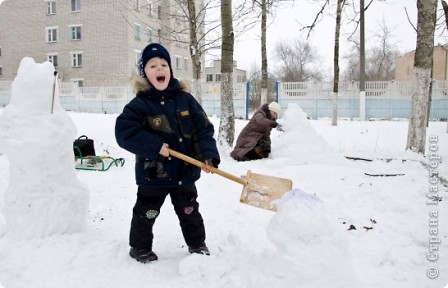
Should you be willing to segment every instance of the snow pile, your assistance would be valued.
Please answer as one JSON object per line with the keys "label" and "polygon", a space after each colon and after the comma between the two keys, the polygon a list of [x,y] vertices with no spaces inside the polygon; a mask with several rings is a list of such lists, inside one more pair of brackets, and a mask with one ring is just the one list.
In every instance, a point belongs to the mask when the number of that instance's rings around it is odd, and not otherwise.
{"label": "snow pile", "polygon": [[[59,106],[57,91],[53,92],[54,84],[54,66],[48,62],[36,64],[33,59],[26,57],[22,60],[12,87],[12,95],[10,103],[4,110],[0,119],[0,143],[1,149],[8,158],[10,167],[10,177],[3,201],[5,222],[0,234],[10,231],[26,238],[33,237],[43,237],[60,233],[70,233],[80,231],[86,224],[89,196],[88,189],[79,181],[75,172],[72,146],[76,133],[76,127],[69,115]],[[51,110],[53,93],[56,93],[53,114]]]}
{"label": "snow pile", "polygon": [[268,227],[268,237],[278,249],[276,256],[277,260],[272,263],[281,263],[281,259],[288,260],[290,269],[294,267],[294,274],[301,287],[322,287],[331,282],[333,288],[339,287],[343,288],[352,287],[358,287],[353,268],[349,248],[349,240],[344,232],[334,225],[334,216],[329,213],[321,200],[316,195],[305,192],[299,189],[293,189],[282,197],[278,204],[278,211],[272,218]]}
{"label": "snow pile", "polygon": [[[272,155],[272,159],[285,158],[289,158],[294,165],[315,164],[340,164],[345,159],[317,133],[311,125],[302,109],[296,103],[290,103],[283,116],[279,121],[282,127],[285,132],[281,133],[278,138],[272,139],[273,144]],[[304,146],[308,149],[303,149]]]}

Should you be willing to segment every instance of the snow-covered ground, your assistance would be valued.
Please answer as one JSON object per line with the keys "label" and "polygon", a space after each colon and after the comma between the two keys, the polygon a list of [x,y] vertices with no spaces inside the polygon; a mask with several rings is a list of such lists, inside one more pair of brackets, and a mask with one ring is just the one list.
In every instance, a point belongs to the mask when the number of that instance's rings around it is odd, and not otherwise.
{"label": "snow-covered ground", "polygon": [[[200,208],[204,217],[211,256],[191,255],[187,252],[175,214],[168,199],[155,226],[154,251],[160,256],[158,261],[144,265],[128,257],[128,233],[136,191],[134,180],[134,156],[117,146],[114,135],[115,115],[64,112],[56,102],[55,113],[50,113],[52,75],[46,68],[23,62],[27,69],[46,76],[37,80],[29,73],[18,74],[24,82],[16,81],[11,104],[0,110],[0,287],[9,288],[89,287],[128,288],[136,287],[207,288],[319,287],[362,288],[381,287],[432,288],[444,287],[448,282],[448,163],[448,142],[447,123],[431,122],[427,131],[428,144],[426,157],[405,150],[408,123],[404,121],[339,121],[337,126],[331,126],[330,120],[309,120],[298,106],[290,105],[280,118],[284,132],[272,130],[273,152],[268,159],[241,163],[233,160],[228,149],[220,148],[222,163],[219,168],[234,175],[244,176],[248,170],[261,174],[292,179],[293,190],[285,194],[276,213],[240,203],[241,185],[215,174],[204,174],[198,182]],[[94,139],[97,154],[126,159],[124,167],[111,167],[107,172],[76,170],[72,155],[72,140],[84,134]],[[242,129],[248,121],[236,120],[236,134]],[[219,118],[211,117],[215,127],[219,127]],[[428,196],[438,196],[442,201],[434,201]],[[361,158],[370,160],[350,160],[345,157]],[[371,176],[365,174],[394,176]]]}

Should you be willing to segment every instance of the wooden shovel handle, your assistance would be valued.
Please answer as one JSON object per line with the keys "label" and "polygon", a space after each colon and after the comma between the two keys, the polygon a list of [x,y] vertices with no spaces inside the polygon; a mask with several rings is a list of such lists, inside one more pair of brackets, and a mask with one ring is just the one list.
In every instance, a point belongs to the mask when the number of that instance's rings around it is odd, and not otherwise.
{"label": "wooden shovel handle", "polygon": [[[172,148],[168,148],[169,153],[173,156],[186,162],[201,168],[202,168],[207,165],[206,164],[193,158],[181,153],[171,149]],[[217,174],[226,178],[230,180],[234,181],[243,185],[245,185],[248,183],[243,179],[241,178],[226,172],[214,167],[210,166],[209,165],[209,169],[212,173]]]}
{"label": "wooden shovel handle", "polygon": [[52,90],[51,108],[51,114],[52,114],[54,110],[55,94],[55,90],[57,74],[57,71],[54,71],[54,76]]}

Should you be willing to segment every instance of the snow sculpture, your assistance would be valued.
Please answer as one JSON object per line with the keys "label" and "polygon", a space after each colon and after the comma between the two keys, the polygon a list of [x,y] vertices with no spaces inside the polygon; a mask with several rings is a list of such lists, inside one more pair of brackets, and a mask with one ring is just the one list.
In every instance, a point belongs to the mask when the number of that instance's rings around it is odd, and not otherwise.
{"label": "snow sculpture", "polygon": [[[80,231],[84,228],[86,223],[89,199],[89,190],[78,179],[75,170],[72,145],[77,132],[75,125],[67,112],[60,107],[58,99],[58,88],[55,84],[54,66],[49,62],[38,64],[31,58],[26,57],[21,60],[17,75],[12,85],[12,93],[10,102],[0,117],[0,149],[6,156],[9,162],[10,170],[9,180],[0,209],[4,214],[5,224],[0,228],[26,238],[36,237],[41,238],[56,234],[72,233]],[[52,112],[52,98],[54,98],[54,108]]]}
{"label": "snow sculpture", "polygon": [[287,193],[279,200],[278,211],[272,218],[268,227],[268,238],[276,247],[278,251],[278,256],[289,260],[288,267],[296,272],[301,285],[305,287],[322,287],[327,283],[332,283],[332,287],[338,288],[359,287],[352,264],[348,238],[342,229],[335,226],[336,218],[331,216],[318,196],[298,189],[293,189]]}

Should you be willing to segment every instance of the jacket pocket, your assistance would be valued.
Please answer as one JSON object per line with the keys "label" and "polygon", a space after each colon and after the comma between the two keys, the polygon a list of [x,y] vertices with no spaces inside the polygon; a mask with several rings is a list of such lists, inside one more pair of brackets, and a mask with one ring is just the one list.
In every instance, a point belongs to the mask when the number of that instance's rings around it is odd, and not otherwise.
{"label": "jacket pocket", "polygon": [[148,116],[145,120],[143,124],[146,127],[152,131],[158,131],[167,133],[172,134],[173,130],[167,117],[166,116],[166,115],[161,114],[163,115],[152,116]]}
{"label": "jacket pocket", "polygon": [[189,141],[192,137],[193,125],[191,120],[191,116],[189,110],[185,109],[183,110],[178,110],[177,112],[177,116],[179,124],[181,134],[184,139],[189,139]]}

